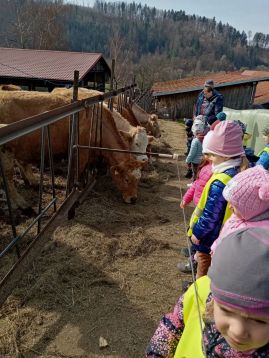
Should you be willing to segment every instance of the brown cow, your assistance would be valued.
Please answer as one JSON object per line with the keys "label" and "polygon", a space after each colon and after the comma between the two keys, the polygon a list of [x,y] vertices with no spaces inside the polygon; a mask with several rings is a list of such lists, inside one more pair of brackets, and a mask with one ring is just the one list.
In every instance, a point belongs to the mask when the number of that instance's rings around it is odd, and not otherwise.
{"label": "brown cow", "polygon": [[[143,126],[146,130],[148,134],[156,138],[160,138],[161,137],[161,133],[158,121],[158,118],[156,114],[149,114],[145,111],[139,106],[135,103],[131,103],[133,104],[128,104],[122,107],[122,111],[121,112],[123,117],[127,119],[131,125],[136,126]],[[117,108],[117,105],[118,99],[116,96],[114,99],[114,108],[118,109]]]}
{"label": "brown cow", "polygon": [[[153,136],[148,136],[146,131],[144,127],[138,126],[132,126],[122,115],[115,111],[113,111],[112,114],[118,130],[121,135],[130,143],[130,150],[140,152],[145,154],[148,144],[153,140]],[[78,99],[85,99],[94,96],[99,95],[104,93],[98,91],[84,88],[78,88]],[[73,88],[68,89],[64,88],[55,88],[51,93],[59,95],[59,94],[63,95],[71,100],[73,93]],[[137,160],[148,161],[148,157],[144,154],[136,155]],[[107,104],[104,104],[104,108],[108,110]]]}
{"label": "brown cow", "polygon": [[4,85],[0,85],[0,90],[7,91],[21,91],[22,89],[21,87],[16,85],[10,84],[2,84]]}
{"label": "brown cow", "polygon": [[[70,99],[66,96],[40,92],[32,92],[22,91],[6,92],[4,91],[0,93],[0,122],[8,124],[33,115],[70,103]],[[140,170],[144,165],[143,161],[139,161],[129,154],[114,153],[103,152],[102,154],[110,168],[112,177],[123,196],[124,201],[128,203],[136,202],[137,194],[137,188],[140,175]],[[12,152],[17,160],[24,164],[34,163],[38,161],[40,156],[40,131],[36,131],[28,135],[6,144],[6,149]],[[112,114],[105,108],[103,108],[102,145],[109,148],[116,148],[129,150],[129,143],[122,137],[118,131]],[[68,149],[69,122],[67,118],[50,126],[51,140],[54,154],[66,154]],[[92,112],[89,108],[80,113],[80,145],[89,145],[89,136],[91,129]],[[89,150],[81,150],[80,161],[80,172],[84,169],[89,158]]]}

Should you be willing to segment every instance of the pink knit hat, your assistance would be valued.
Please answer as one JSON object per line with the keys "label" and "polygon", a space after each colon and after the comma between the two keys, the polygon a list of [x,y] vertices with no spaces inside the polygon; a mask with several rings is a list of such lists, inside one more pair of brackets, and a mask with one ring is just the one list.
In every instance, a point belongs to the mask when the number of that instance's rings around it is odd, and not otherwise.
{"label": "pink knit hat", "polygon": [[243,219],[248,220],[257,216],[269,210],[269,172],[262,167],[261,165],[257,165],[256,167],[248,169],[238,174],[228,182],[223,191],[223,195],[225,199],[231,203],[239,212]]}
{"label": "pink knit hat", "polygon": [[210,137],[209,141],[207,143],[207,152],[218,155],[224,157],[233,157],[243,155],[245,154],[242,141],[242,129],[238,124],[233,121],[226,120],[218,123],[214,129],[213,133]]}

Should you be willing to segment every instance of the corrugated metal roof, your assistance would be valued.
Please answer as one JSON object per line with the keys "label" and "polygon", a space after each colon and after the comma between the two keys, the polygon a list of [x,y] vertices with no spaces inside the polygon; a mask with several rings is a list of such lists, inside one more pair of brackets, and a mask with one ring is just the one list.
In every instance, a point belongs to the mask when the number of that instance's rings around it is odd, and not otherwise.
{"label": "corrugated metal roof", "polygon": [[32,78],[39,79],[59,80],[66,81],[73,81],[74,75],[74,71],[78,69],[80,76],[80,81],[102,56],[102,53],[85,53],[61,51],[35,50],[29,49],[4,48],[0,48],[0,77]]}
{"label": "corrugated metal roof", "polygon": [[203,89],[204,83],[207,79],[213,79],[216,87],[222,86],[226,86],[238,84],[242,84],[250,82],[269,79],[269,73],[262,70],[260,74],[259,71],[254,71],[254,73],[250,75],[246,74],[244,75],[240,72],[218,73],[213,73],[202,76],[196,77],[186,78],[179,80],[163,82],[155,83],[152,88],[153,94],[155,96],[167,95],[172,94],[180,93],[189,92]]}

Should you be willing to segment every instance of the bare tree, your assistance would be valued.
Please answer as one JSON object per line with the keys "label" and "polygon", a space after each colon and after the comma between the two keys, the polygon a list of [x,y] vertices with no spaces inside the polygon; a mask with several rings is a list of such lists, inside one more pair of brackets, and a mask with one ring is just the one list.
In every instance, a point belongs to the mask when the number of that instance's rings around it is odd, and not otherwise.
{"label": "bare tree", "polygon": [[7,40],[11,45],[15,45],[21,48],[50,49],[62,49],[66,48],[66,39],[63,24],[63,16],[64,18],[66,8],[61,0],[51,1],[18,0],[16,1],[10,2],[10,6],[13,8],[14,20],[11,24],[8,32],[7,30]]}
{"label": "bare tree", "polygon": [[125,37],[120,33],[119,28],[113,27],[111,36],[110,41],[110,45],[109,49],[110,57],[111,58],[115,59],[115,69],[114,78],[117,85],[123,85],[127,84],[131,82],[133,77],[132,71],[130,66],[131,62],[131,55],[130,46],[127,45]]}

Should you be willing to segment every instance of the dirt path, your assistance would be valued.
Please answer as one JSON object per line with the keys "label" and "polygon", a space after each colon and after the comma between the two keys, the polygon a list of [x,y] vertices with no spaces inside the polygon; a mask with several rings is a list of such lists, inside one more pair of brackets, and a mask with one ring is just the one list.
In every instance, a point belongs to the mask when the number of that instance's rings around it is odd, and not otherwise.
{"label": "dirt path", "polygon": [[[181,290],[181,277],[176,268],[176,263],[183,259],[179,254],[179,248],[185,245],[184,228],[182,214],[179,208],[180,196],[179,184],[175,162],[162,160],[153,162],[148,171],[143,174],[139,192],[139,199],[136,205],[129,206],[121,202],[120,194],[116,191],[109,178],[102,177],[91,195],[77,211],[75,219],[59,227],[51,240],[33,266],[33,271],[28,274],[0,312],[0,356],[4,357],[89,358],[136,358],[143,357],[148,340],[153,333],[162,314],[172,308]],[[154,146],[154,150],[162,152],[176,152],[182,154],[185,148],[184,130],[181,124],[162,120],[162,140]],[[109,347],[99,349],[99,337],[106,338]],[[178,164],[182,174],[186,171],[182,162]],[[185,188],[186,181],[182,180],[181,185]]]}

